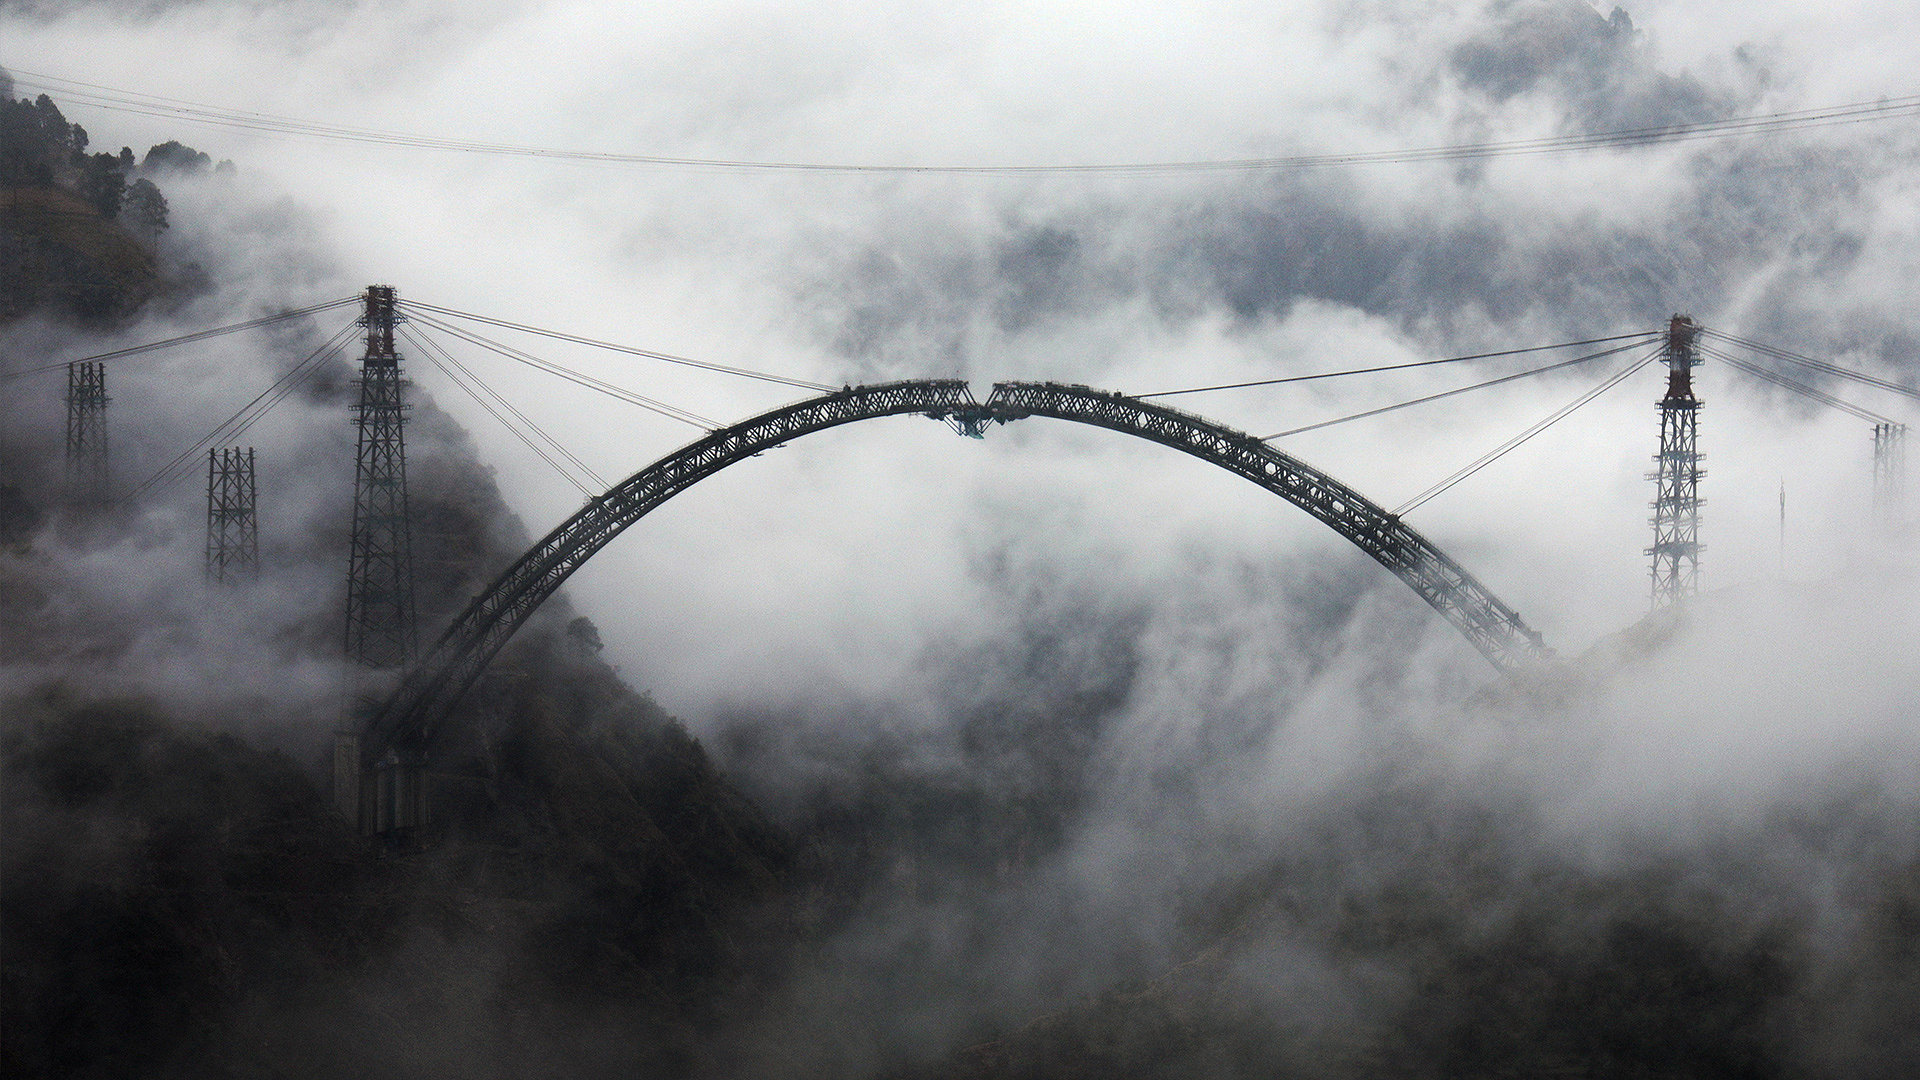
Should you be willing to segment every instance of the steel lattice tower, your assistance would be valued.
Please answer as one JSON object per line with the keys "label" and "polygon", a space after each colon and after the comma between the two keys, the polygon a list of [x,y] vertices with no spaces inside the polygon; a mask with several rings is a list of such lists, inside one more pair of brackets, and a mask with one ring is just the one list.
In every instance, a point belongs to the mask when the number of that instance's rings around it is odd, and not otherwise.
{"label": "steel lattice tower", "polygon": [[104,502],[108,495],[109,469],[106,412],[105,366],[103,361],[77,361],[68,364],[66,448],[66,478],[70,495],[79,501]]}
{"label": "steel lattice tower", "polygon": [[361,322],[366,328],[366,352],[359,381],[360,397],[355,409],[358,428],[354,512],[352,524],[345,646],[349,658],[370,668],[402,667],[416,657],[416,616],[404,444],[404,381],[392,341],[396,319],[394,291],[390,286],[370,286],[366,292]]}
{"label": "steel lattice tower", "polygon": [[217,583],[257,577],[259,570],[254,449],[209,448],[206,574],[209,581]]}
{"label": "steel lattice tower", "polygon": [[1874,428],[1872,501],[1876,520],[1883,533],[1890,536],[1896,533],[1904,526],[1905,467],[1905,447],[1906,425],[1894,423],[1877,423]]}
{"label": "steel lattice tower", "polygon": [[1675,314],[1671,320],[1663,357],[1670,371],[1666,394],[1658,403],[1661,416],[1661,439],[1656,471],[1648,476],[1657,483],[1653,510],[1654,544],[1645,552],[1652,557],[1652,602],[1656,609],[1674,604],[1696,593],[1700,545],[1698,541],[1699,513],[1698,481],[1706,473],[1699,467],[1700,455],[1697,451],[1697,416],[1702,403],[1694,396],[1690,371],[1701,362],[1694,344],[1698,329],[1691,318]]}

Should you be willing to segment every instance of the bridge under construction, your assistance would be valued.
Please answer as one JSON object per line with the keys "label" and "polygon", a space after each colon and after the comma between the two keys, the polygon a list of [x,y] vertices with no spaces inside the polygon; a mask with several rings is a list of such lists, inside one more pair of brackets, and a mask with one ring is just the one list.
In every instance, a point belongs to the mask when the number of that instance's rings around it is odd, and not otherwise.
{"label": "bridge under construction", "polygon": [[[1403,518],[1651,364],[1667,370],[1653,480],[1652,602],[1656,608],[1677,605],[1699,590],[1701,460],[1693,370],[1708,358],[1872,424],[1874,517],[1888,530],[1904,527],[1904,423],[1781,373],[1782,364],[1919,400],[1920,389],[1712,329],[1676,314],[1663,329],[1529,348],[1135,395],[1058,382],[1000,382],[981,400],[962,380],[933,378],[841,387],[584,338],[398,298],[392,286],[377,285],[356,296],[82,359],[5,373],[7,379],[65,368],[68,374],[67,477],[76,504],[109,502],[106,364],[136,355],[351,305],[356,318],[244,407],[119,498],[134,501],[189,474],[203,450],[208,460],[208,579],[214,585],[249,579],[259,571],[253,448],[223,447],[335,358],[359,329],[367,346],[359,365],[355,485],[346,596],[346,653],[358,675],[352,708],[335,741],[336,805],[371,833],[410,829],[426,822],[425,771],[461,700],[513,634],[576,570],[620,533],[674,496],[726,467],[807,434],[869,419],[914,415],[940,420],[962,435],[979,438],[998,426],[1038,417],[1099,427],[1173,448],[1248,480],[1305,511],[1397,576],[1502,672],[1519,672],[1552,654],[1519,613]],[[585,504],[492,581],[422,652],[414,603],[405,449],[406,387],[396,343],[402,339],[584,494]],[[1615,370],[1566,405],[1391,510],[1273,445],[1278,439],[1624,354]],[[616,483],[609,483],[432,338],[412,331],[411,322],[701,430],[700,438]],[[1164,398],[1583,347],[1602,346],[1581,356],[1273,434],[1255,435],[1167,405]],[[813,396],[728,425],[483,337],[475,323],[814,392]]]}

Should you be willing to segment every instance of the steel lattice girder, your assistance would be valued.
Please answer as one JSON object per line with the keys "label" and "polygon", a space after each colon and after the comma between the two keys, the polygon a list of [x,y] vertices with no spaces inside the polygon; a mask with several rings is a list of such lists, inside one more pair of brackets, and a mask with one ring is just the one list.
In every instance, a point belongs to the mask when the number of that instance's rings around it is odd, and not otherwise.
{"label": "steel lattice girder", "polygon": [[1183,451],[1235,473],[1292,502],[1342,535],[1401,578],[1473,643],[1497,667],[1507,671],[1546,653],[1539,637],[1516,612],[1416,530],[1348,486],[1248,434],[1166,406],[1082,386],[1013,382],[997,384],[983,409],[1002,422],[1038,415],[1094,425],[1148,439]]}
{"label": "steel lattice girder", "polygon": [[714,432],[636,473],[587,505],[535,545],[463,611],[377,715],[363,744],[365,760],[371,760],[398,741],[422,752],[446,710],[471,686],[485,666],[532,612],[583,563],[634,522],[682,490],[729,465],[806,434],[852,422],[892,415],[925,415],[943,419],[979,408],[962,380],[915,380],[845,389],[784,407]]}
{"label": "steel lattice girder", "polygon": [[1538,637],[1515,612],[1418,532],[1337,480],[1246,434],[1168,407],[1091,388],[1047,383],[1000,383],[986,403],[978,403],[961,380],[916,380],[844,389],[784,407],[717,431],[654,463],[601,495],[541,540],[464,610],[374,717],[361,746],[368,763],[395,747],[423,755],[439,722],[521,624],[584,562],[646,513],[718,470],[802,435],[859,420],[895,415],[922,415],[955,422],[965,430],[1039,415],[1103,427],[1177,448],[1249,479],[1309,512],[1395,573],[1472,642],[1495,666],[1507,671],[1546,653]]}

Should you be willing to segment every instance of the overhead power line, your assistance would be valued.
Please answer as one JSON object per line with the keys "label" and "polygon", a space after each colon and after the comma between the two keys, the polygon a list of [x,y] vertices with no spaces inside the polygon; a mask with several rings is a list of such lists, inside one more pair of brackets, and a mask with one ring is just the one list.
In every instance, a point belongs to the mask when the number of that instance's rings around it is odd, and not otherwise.
{"label": "overhead power line", "polygon": [[825,392],[837,388],[830,385],[767,372],[730,366],[603,341],[437,306],[402,299],[399,306],[411,312],[427,312],[509,329],[554,339],[695,368],[799,388]]}
{"label": "overhead power line", "polygon": [[108,110],[281,135],[430,150],[662,168],[727,171],[839,173],[908,173],[1022,176],[1073,174],[1142,175],[1266,171],[1434,161],[1455,162],[1506,156],[1548,154],[1665,144],[1920,116],[1920,95],[1696,122],[1507,141],[1449,144],[1382,151],[1153,162],[1001,165],[975,164],[870,164],[712,158],[581,150],[462,139],[346,126],[146,94],[44,74],[14,70],[17,84],[63,95],[74,102]]}
{"label": "overhead power line", "polygon": [[64,370],[70,363],[109,360],[184,345],[309,315],[358,302],[359,297],[346,297],[311,306],[162,340],[79,358],[73,361],[62,361],[0,374],[0,381],[57,370]]}
{"label": "overhead power line", "polygon": [[1299,427],[1261,437],[1263,442],[1367,418],[1562,369],[1620,353],[1648,343],[1655,335],[1640,335],[1628,343],[1612,348],[1458,388]]}
{"label": "overhead power line", "polygon": [[1634,333],[1563,343],[1379,366],[1199,387],[1136,395],[1139,399],[1146,399],[1216,391],[1277,385],[1432,366],[1481,359],[1494,358],[1616,341],[1636,341],[1649,340],[1660,332],[1645,331]]}
{"label": "overhead power line", "polygon": [[1402,516],[1421,506],[1499,459],[1659,358],[1661,352],[1657,350],[1639,359],[1584,393],[1570,403],[1421,493],[1391,512],[1396,517]]}

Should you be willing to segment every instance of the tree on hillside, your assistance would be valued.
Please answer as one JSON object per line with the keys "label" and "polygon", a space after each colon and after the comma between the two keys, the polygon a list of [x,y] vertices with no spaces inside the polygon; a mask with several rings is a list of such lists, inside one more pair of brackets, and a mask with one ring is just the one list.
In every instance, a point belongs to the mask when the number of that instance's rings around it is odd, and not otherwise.
{"label": "tree on hillside", "polygon": [[108,219],[116,218],[121,209],[126,189],[126,176],[121,170],[119,160],[114,154],[99,153],[87,158],[75,185],[75,192]]}
{"label": "tree on hillside", "polygon": [[35,100],[33,107],[40,138],[44,146],[44,152],[55,161],[71,157],[74,147],[74,127],[66,122],[63,115],[53,101],[44,93]]}
{"label": "tree on hillside", "polygon": [[31,103],[9,100],[0,104],[0,184],[9,187],[28,186],[53,182],[49,171],[43,182],[37,175],[45,165],[40,159],[41,143],[38,136],[38,124]]}
{"label": "tree on hillside", "polygon": [[[51,186],[72,168],[76,129],[67,123],[55,104],[44,94],[34,101],[22,99],[0,101],[0,182],[10,186]],[[79,132],[79,139],[85,140],[84,132]]]}
{"label": "tree on hillside", "polygon": [[143,168],[149,171],[160,169],[173,169],[188,172],[202,172],[212,165],[210,156],[178,142],[171,140],[150,148],[143,162]]}
{"label": "tree on hillside", "polygon": [[161,191],[148,179],[138,178],[127,187],[122,200],[123,222],[152,244],[157,242],[159,233],[167,228],[168,205]]}

